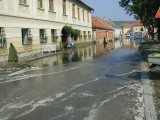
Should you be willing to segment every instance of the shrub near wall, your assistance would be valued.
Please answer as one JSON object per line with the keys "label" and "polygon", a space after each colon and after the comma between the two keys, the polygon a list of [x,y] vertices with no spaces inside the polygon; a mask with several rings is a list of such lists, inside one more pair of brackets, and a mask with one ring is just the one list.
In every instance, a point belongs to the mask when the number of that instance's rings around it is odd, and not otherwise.
{"label": "shrub near wall", "polygon": [[9,53],[8,62],[13,62],[18,63],[18,55],[17,51],[12,43],[10,43]]}

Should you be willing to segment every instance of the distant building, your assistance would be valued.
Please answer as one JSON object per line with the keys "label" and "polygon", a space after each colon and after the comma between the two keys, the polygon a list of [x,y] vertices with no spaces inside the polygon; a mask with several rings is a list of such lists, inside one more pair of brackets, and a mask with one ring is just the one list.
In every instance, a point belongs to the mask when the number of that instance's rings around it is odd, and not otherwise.
{"label": "distant building", "polygon": [[[17,50],[25,50],[24,48],[27,46],[31,46],[32,49],[39,49],[39,47],[43,44],[51,44],[55,43],[59,46],[61,45],[64,35],[63,30],[64,26],[71,26],[76,29],[80,30],[81,37],[82,38],[77,41],[80,42],[84,42],[85,38],[85,42],[90,41],[91,41],[92,31],[92,22],[91,13],[93,9],[80,0],[26,0],[0,0],[0,35],[3,34],[5,38],[5,39],[1,40],[0,45],[5,40],[5,47],[6,47],[8,48],[10,43],[13,43]],[[4,47],[4,46],[1,45],[0,47]]]}
{"label": "distant building", "polygon": [[133,32],[137,32],[142,31],[147,32],[147,30],[144,26],[142,22],[139,20],[135,22],[132,28],[132,29]]}
{"label": "distant building", "polygon": [[122,33],[122,28],[119,27],[121,26],[116,25],[113,21],[107,20],[104,21],[107,23],[111,28],[112,26],[112,30],[113,28],[115,32],[114,37],[118,38],[121,37]]}
{"label": "distant building", "polygon": [[118,28],[114,28],[115,30],[115,37],[118,38],[122,36],[122,29]]}
{"label": "distant building", "polygon": [[138,21],[137,21],[134,23],[126,23],[121,25],[122,29],[123,37],[124,37],[130,33],[128,32],[131,32],[132,30],[133,33],[143,31],[144,33],[148,33],[147,27],[146,29],[143,24],[139,19]]}
{"label": "distant building", "polygon": [[109,40],[114,40],[114,29],[108,25],[105,21],[106,20],[102,20],[104,19],[98,17],[92,16],[92,28],[94,33],[94,37],[96,38],[93,38],[101,42],[103,41],[104,37]]}
{"label": "distant building", "polygon": [[125,38],[128,32],[131,31],[134,24],[135,23],[125,23],[121,25],[122,29],[122,37]]}

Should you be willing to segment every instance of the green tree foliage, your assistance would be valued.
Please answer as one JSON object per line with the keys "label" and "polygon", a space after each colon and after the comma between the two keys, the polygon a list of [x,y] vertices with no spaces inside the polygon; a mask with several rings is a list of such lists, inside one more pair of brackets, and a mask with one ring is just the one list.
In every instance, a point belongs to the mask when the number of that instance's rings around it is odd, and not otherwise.
{"label": "green tree foliage", "polygon": [[74,29],[70,26],[66,26],[64,27],[66,34],[70,34],[73,39],[74,37],[74,40],[77,40],[80,35],[80,31],[76,29]]}
{"label": "green tree foliage", "polygon": [[14,44],[10,43],[9,53],[8,62],[13,62],[18,63],[18,55],[17,51],[13,45]]}
{"label": "green tree foliage", "polygon": [[158,27],[158,21],[155,17],[155,16],[160,4],[159,0],[120,0],[119,3],[119,5],[125,9],[127,13],[127,14],[132,15],[137,19],[140,19],[145,27],[148,29],[149,33],[152,37],[153,40],[154,34],[154,28],[157,27]]}

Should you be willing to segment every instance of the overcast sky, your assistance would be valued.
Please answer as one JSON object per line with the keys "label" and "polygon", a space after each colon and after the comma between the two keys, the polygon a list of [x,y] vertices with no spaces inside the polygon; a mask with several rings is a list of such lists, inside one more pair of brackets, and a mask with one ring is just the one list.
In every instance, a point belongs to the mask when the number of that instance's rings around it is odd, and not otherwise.
{"label": "overcast sky", "polygon": [[120,21],[118,20],[127,21],[134,20],[133,16],[128,16],[130,15],[126,14],[126,10],[125,12],[124,9],[120,7],[118,1],[121,1],[119,0],[81,0],[83,1],[88,5],[94,9],[94,11],[93,15],[99,17],[103,18],[104,17],[106,18],[104,19],[109,19],[113,21]]}

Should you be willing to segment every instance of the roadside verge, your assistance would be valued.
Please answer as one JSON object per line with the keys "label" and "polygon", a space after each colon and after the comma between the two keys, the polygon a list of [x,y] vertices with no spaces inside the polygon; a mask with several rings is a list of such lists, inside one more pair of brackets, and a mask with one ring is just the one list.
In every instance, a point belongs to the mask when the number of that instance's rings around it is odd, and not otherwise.
{"label": "roadside verge", "polygon": [[148,73],[148,69],[146,65],[145,66],[145,62],[141,62],[141,76],[143,88],[143,92],[144,104],[145,114],[144,112],[146,120],[157,120],[157,116],[154,103],[153,99],[152,88],[150,84],[152,82],[149,80]]}

